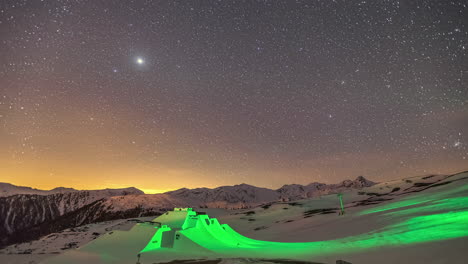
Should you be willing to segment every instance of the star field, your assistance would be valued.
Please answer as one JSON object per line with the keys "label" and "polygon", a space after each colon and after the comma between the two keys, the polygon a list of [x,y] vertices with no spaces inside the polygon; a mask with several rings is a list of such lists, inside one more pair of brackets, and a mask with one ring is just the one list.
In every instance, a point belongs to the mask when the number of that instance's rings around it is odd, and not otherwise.
{"label": "star field", "polygon": [[86,189],[91,188],[134,186],[151,192],[186,187],[214,186],[245,183],[274,188],[287,183],[335,182],[360,175],[379,181],[421,174],[455,172],[468,169],[468,1],[103,1],[28,1],[9,0],[0,2],[0,181],[49,189],[58,185]]}

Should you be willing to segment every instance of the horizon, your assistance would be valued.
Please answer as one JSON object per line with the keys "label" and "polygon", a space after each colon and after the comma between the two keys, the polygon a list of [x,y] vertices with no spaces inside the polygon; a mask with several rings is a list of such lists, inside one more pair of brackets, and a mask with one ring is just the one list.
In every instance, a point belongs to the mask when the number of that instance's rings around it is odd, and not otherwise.
{"label": "horizon", "polygon": [[253,0],[181,0],[137,1],[2,0],[0,14],[0,263],[82,264],[179,263],[328,263],[406,263],[423,264],[457,263],[466,258],[464,249],[468,243],[468,22],[468,0],[439,1]]}
{"label": "horizon", "polygon": [[206,186],[200,186],[190,187],[184,186],[173,189],[168,189],[164,190],[160,189],[150,189],[142,188],[135,186],[107,187],[88,189],[83,189],[66,186],[56,186],[51,188],[49,187],[44,188],[32,186],[17,184],[10,182],[2,182],[4,183],[13,185],[19,187],[26,187],[38,190],[45,191],[50,191],[57,188],[66,188],[73,189],[79,191],[91,191],[95,190],[116,189],[120,189],[135,188],[139,190],[144,192],[144,194],[162,194],[168,192],[186,188],[187,189],[191,189],[204,188],[213,189],[221,187],[233,186],[240,185],[244,184],[260,188],[265,188],[273,190],[276,190],[286,185],[292,185],[296,184],[305,186],[306,185],[314,183],[333,184],[338,184],[346,180],[355,180],[359,177],[363,177],[367,180],[374,182],[378,184],[380,183],[396,181],[398,180],[411,178],[420,177],[431,175],[450,175],[462,173],[468,171],[468,168],[464,170],[453,171],[449,173],[431,173],[405,176],[384,181],[376,181],[371,178],[364,175],[359,175],[355,177],[350,177],[340,181],[336,182],[325,182],[311,181],[307,183],[285,183],[277,187],[272,187],[260,186],[247,183],[243,182],[230,185],[221,185],[208,187]]}

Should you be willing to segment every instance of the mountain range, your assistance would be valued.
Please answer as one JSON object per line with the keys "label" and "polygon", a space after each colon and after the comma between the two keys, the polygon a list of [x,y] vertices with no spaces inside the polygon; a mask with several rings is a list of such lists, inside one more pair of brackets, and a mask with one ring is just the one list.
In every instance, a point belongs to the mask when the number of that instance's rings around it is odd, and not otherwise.
{"label": "mountain range", "polygon": [[[19,194],[42,195],[48,195],[61,193],[80,192],[80,190],[72,189],[74,188],[59,187],[49,190],[42,190],[29,187],[12,185],[14,184],[0,182],[0,197],[4,197]],[[128,188],[113,189],[91,190],[85,190],[93,193],[106,193],[111,196],[114,196],[130,194],[144,194],[144,192],[134,187]]]}
{"label": "mountain range", "polygon": [[292,184],[283,186],[276,190],[258,187],[246,184],[213,188],[201,188],[189,189],[185,188],[160,194],[147,194],[136,188],[89,190],[80,191],[70,188],[57,188],[47,191],[13,185],[6,183],[0,183],[0,247],[11,244],[31,240],[50,233],[85,224],[122,218],[128,218],[160,214],[175,207],[219,208],[234,209],[249,208],[279,201],[290,201],[344,191],[350,189],[357,189],[374,185],[375,183],[360,176],[353,180],[346,180],[337,184],[312,183],[307,185]]}

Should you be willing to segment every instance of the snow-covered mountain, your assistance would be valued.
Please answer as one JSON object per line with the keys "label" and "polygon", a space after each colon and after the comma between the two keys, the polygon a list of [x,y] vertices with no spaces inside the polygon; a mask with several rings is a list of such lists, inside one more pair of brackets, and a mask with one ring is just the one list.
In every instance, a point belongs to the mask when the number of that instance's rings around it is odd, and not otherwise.
{"label": "snow-covered mountain", "polygon": [[377,183],[365,179],[362,175],[353,180],[346,180],[337,184],[327,184],[315,182],[307,185],[293,184],[283,186],[276,190],[257,187],[251,185],[245,184],[218,187],[213,189],[205,188],[188,189],[186,188],[164,193],[172,197],[176,197],[182,200],[192,201],[194,204],[211,208],[217,208],[236,209],[253,207],[273,201],[284,200],[290,201],[323,195],[325,194],[336,193],[349,189],[359,189],[365,187],[369,187]]}
{"label": "snow-covered mountain", "polygon": [[200,206],[212,208],[222,208],[233,209],[246,208],[278,200],[280,195],[277,191],[265,188],[261,188],[246,184],[238,184],[240,185],[228,186],[223,186],[212,189],[206,188],[188,189],[186,188],[164,193],[172,197],[176,197],[182,200],[192,201],[197,203]]}
{"label": "snow-covered mountain", "polygon": [[46,195],[58,193],[74,192],[78,190],[71,188],[58,187],[51,190],[42,190],[29,187],[12,185],[14,184],[0,182],[0,197],[4,197],[19,194],[27,194]]}
{"label": "snow-covered mountain", "polygon": [[95,190],[91,191],[69,191],[61,193],[47,194],[17,194],[4,197],[0,197],[0,245],[8,240],[8,236],[14,236],[17,231],[28,230],[32,227],[44,223],[48,223],[64,215],[66,215],[99,200],[114,196],[136,195],[144,193],[137,189],[133,188]]}
{"label": "snow-covered mountain", "polygon": [[316,182],[306,185],[292,184],[283,186],[276,191],[280,194],[281,199],[284,201],[289,201],[308,198],[313,197],[317,197],[323,195],[334,193],[338,193],[344,191],[348,189],[358,189],[375,185],[376,183],[366,179],[362,176],[358,176],[355,180],[345,180],[340,183],[336,184],[325,184]]}
{"label": "snow-covered mountain", "polygon": [[356,179],[344,181],[338,184],[332,184],[312,183],[308,185],[286,185],[277,190],[257,187],[245,184],[218,187],[213,189],[203,188],[189,189],[185,188],[160,194],[146,194],[135,188],[98,190],[92,191],[79,191],[59,188],[54,190],[61,193],[47,194],[40,190],[9,187],[10,193],[22,191],[39,191],[41,194],[18,194],[0,198],[0,245],[14,243],[36,238],[57,231],[86,224],[129,217],[138,217],[150,215],[156,215],[176,207],[187,207],[210,208],[239,209],[250,208],[278,201],[291,201],[345,190],[370,186],[374,184],[361,176]]}
{"label": "snow-covered mountain", "polygon": [[[29,187],[12,185],[14,184],[0,182],[0,197],[5,197],[19,194],[40,195],[48,195],[61,193],[78,192],[83,192],[72,188],[61,187],[57,187],[53,189],[49,190],[42,190]],[[145,194],[140,190],[133,187],[127,188],[113,189],[91,190],[83,190],[88,191],[94,193],[98,193],[107,194],[107,196],[113,196],[131,194]]]}
{"label": "snow-covered mountain", "polygon": [[[448,200],[464,196],[467,188],[462,188],[468,179],[468,172],[451,175],[429,175],[407,178],[376,184],[369,187],[359,187],[373,184],[360,177],[353,181],[346,181],[326,187],[326,184],[314,183],[307,185],[288,185],[281,188],[283,196],[291,198],[304,193],[314,196],[325,190],[343,193],[344,204],[348,217],[342,217],[338,215],[339,201],[336,195],[324,195],[319,198],[313,197],[294,202],[282,201],[271,202],[266,205],[240,210],[200,208],[196,211],[202,211],[211,216],[216,216],[221,223],[227,223],[240,233],[251,238],[272,241],[295,242],[305,242],[313,239],[317,241],[327,241],[369,233],[374,238],[376,231],[390,230],[384,226],[391,224],[394,229],[396,221],[407,221],[408,214],[395,214],[389,222],[386,210],[382,213],[362,214],[363,211],[372,210],[375,205],[414,213],[414,208],[400,208],[386,207],[393,202],[399,203],[400,199],[417,199],[422,202],[414,206],[426,208],[418,213],[425,216],[430,209],[438,213],[442,210],[451,211],[452,207],[446,207],[440,200]],[[115,241],[115,234],[123,229],[127,231],[132,223],[142,223],[134,217],[147,215],[152,217],[140,218],[150,222],[155,216],[175,207],[200,207],[204,201],[210,201],[216,197],[232,197],[233,201],[247,198],[239,191],[239,198],[234,198],[231,192],[244,188],[248,194],[251,189],[256,194],[257,187],[245,185],[219,187],[214,189],[202,188],[192,190],[184,189],[164,194],[115,196],[99,200],[47,222],[42,223],[17,233],[13,242],[28,241],[32,242],[11,245],[0,251],[0,259],[10,260],[28,258],[27,264],[31,260],[36,261],[78,248],[106,233]],[[445,243],[438,243],[431,247],[434,256],[446,253],[449,248],[454,248],[451,254],[463,247],[464,240],[458,239],[455,247],[447,247]],[[132,235],[132,240],[125,240],[126,245],[134,245],[136,237],[141,238],[146,243],[148,238]],[[385,263],[397,263],[395,256],[402,262],[408,255],[402,257],[398,254],[390,254],[394,259]],[[467,205],[458,202],[456,210],[463,210]],[[376,263],[382,260],[380,255],[368,263]],[[107,247],[111,250],[122,252],[122,248]],[[380,214],[387,221],[375,221]],[[129,255],[129,263],[135,260],[133,253]],[[258,201],[266,195],[255,195]],[[101,247],[97,253],[106,254]],[[451,229],[452,222],[444,223]],[[433,228],[430,219],[427,228]],[[395,253],[399,253],[400,248],[394,248]],[[428,252],[424,246],[421,252]],[[374,222],[369,226],[369,220]],[[248,263],[254,263],[250,258]],[[114,221],[106,220],[119,219]]]}

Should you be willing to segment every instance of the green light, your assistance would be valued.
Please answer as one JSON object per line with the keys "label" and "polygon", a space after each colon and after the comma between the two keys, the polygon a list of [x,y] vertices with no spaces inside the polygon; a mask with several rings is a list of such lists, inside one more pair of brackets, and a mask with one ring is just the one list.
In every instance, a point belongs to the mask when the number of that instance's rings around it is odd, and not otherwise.
{"label": "green light", "polygon": [[366,210],[360,213],[360,215],[364,215],[369,214],[386,211],[396,209],[400,209],[400,208],[412,206],[421,204],[432,201],[428,199],[424,200],[411,199],[413,200],[408,200],[396,202],[383,206],[378,207],[373,209]]}
{"label": "green light", "polygon": [[416,208],[409,208],[405,210],[398,211],[386,213],[385,216],[405,216],[415,214],[427,213],[431,213],[439,211],[445,211],[449,210],[453,211],[460,210],[468,210],[468,197],[461,197],[457,198],[448,198],[440,200],[428,202],[426,204]]}
{"label": "green light", "polygon": [[339,194],[338,195],[340,202],[340,210],[341,208],[340,214],[343,215],[344,213],[344,207],[342,197],[343,196],[341,193]]}
{"label": "green light", "polygon": [[[410,217],[405,220],[395,224],[389,225],[376,231],[334,240],[299,243],[288,243],[254,240],[241,235],[225,224],[220,225],[217,219],[210,218],[206,215],[198,215],[194,212],[171,212],[167,218],[179,218],[184,214],[186,218],[184,224],[173,229],[167,226],[160,227],[151,241],[141,252],[155,254],[173,254],[174,258],[180,258],[190,253],[192,256],[219,258],[224,257],[275,258],[282,258],[310,260],[310,257],[325,256],[333,256],[336,252],[349,253],[362,252],[373,248],[402,246],[410,244],[423,243],[464,237],[468,237],[468,210],[462,210],[422,216]],[[418,204],[424,202],[429,204],[420,210],[426,212],[446,206],[450,208],[466,208],[468,197],[458,197],[429,203],[423,199]],[[164,232],[172,231],[176,238],[173,243],[165,248],[161,242]],[[406,216],[413,213],[418,208],[410,208],[397,213]],[[385,208],[407,208],[392,205]],[[416,203],[405,201],[403,205]]]}
{"label": "green light", "polygon": [[414,206],[418,205],[422,205],[426,203],[435,203],[441,200],[449,198],[454,195],[465,196],[468,189],[468,185],[464,185],[447,191],[430,194],[420,194],[414,195],[408,198],[404,198],[403,200],[386,204],[362,211],[359,215],[363,215],[375,213],[392,210],[405,208],[406,207]]}
{"label": "green light", "polygon": [[159,228],[157,228],[157,230],[155,234],[152,238],[148,244],[141,252],[144,252],[156,249],[161,248],[162,244],[163,237],[163,233],[172,230],[166,225],[164,225]]}

